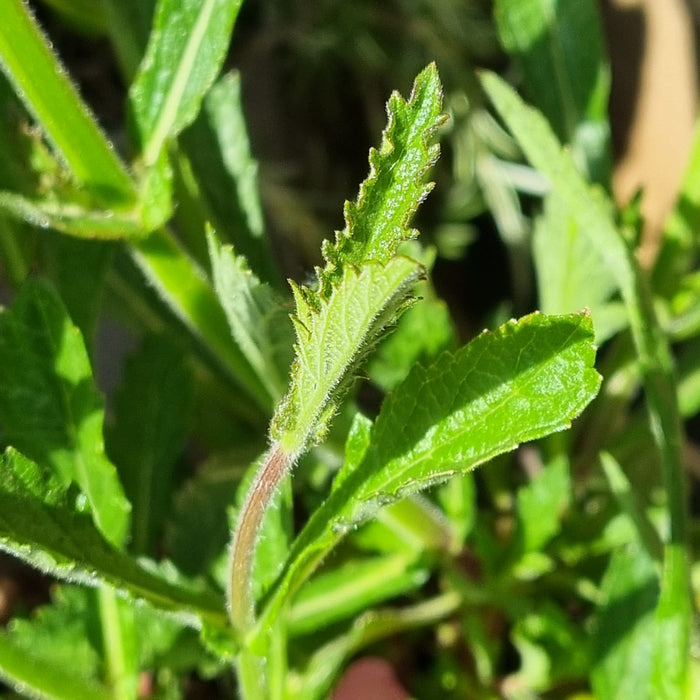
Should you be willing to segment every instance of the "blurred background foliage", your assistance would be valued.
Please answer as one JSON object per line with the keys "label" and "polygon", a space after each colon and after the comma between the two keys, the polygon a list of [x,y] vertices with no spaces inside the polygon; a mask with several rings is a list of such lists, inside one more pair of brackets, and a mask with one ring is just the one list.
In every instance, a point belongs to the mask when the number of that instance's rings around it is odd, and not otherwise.
{"label": "blurred background foliage", "polygon": [[[545,115],[591,181],[619,194],[630,234],[651,242],[650,264],[663,219],[675,196],[695,116],[692,98],[677,112],[678,126],[662,127],[680,139],[664,147],[663,131],[647,131],[640,148],[660,139],[662,155],[682,154],[672,165],[658,160],[645,168],[672,180],[671,194],[648,210],[655,198],[653,182],[640,198],[637,191],[645,175],[628,175],[644,98],[638,96],[648,72],[641,58],[643,41],[660,41],[654,2],[631,4],[564,1],[554,3],[563,62],[550,61],[553,42],[517,22],[517,0],[244,0],[226,67],[240,70],[243,105],[253,155],[257,161],[262,210],[244,211],[217,186],[220,163],[207,160],[206,113],[182,134],[175,166],[176,207],[172,226],[197,260],[207,260],[200,223],[211,216],[223,241],[232,241],[241,218],[270,239],[275,264],[255,245],[243,250],[257,274],[284,289],[284,278],[305,279],[319,259],[320,241],[342,227],[342,201],[354,198],[358,184],[367,174],[367,147],[378,142],[385,120],[384,103],[393,88],[406,95],[414,77],[430,60],[437,63],[445,90],[445,107],[451,118],[442,137],[443,154],[433,175],[437,185],[415,223],[432,252],[435,293],[448,302],[458,340],[466,341],[482,328],[542,306],[547,289],[537,291],[535,216],[540,212],[544,181],[522,162],[520,150],[485,105],[474,71],[489,67],[508,77]],[[538,455],[526,448],[514,457],[499,458],[474,479],[459,480],[433,495],[471,542],[442,572],[472,606],[460,623],[407,633],[407,644],[382,650],[398,668],[411,669],[416,694],[428,698],[437,686],[457,697],[485,697],[488,688],[516,698],[520,688],[556,688],[559,697],[578,690],[599,650],[591,649],[590,638],[615,611],[597,608],[601,585],[612,591],[616,582],[604,578],[612,550],[632,537],[595,462],[598,449],[614,441],[618,460],[633,462],[633,475],[652,512],[659,489],[636,396],[637,377],[630,377],[631,350],[623,341],[602,355],[613,389],[602,409],[578,422],[570,438],[553,437]],[[125,112],[125,94],[148,39],[154,1],[33,0],[32,6],[73,79],[118,150],[129,154],[132,130]],[[199,372],[194,390],[191,435],[172,481],[177,491],[165,546],[176,552],[196,551],[198,556],[176,562],[190,574],[209,566],[227,537],[226,504],[217,449],[242,453],[235,463],[245,465],[262,446],[264,419],[257,407],[232,408],[223,388]],[[3,276],[12,287],[32,269],[42,269],[60,284],[68,249],[85,243],[15,223],[25,235],[2,237]],[[30,157],[51,161],[3,78],[0,95],[11,120],[25,124],[20,135],[0,129],[0,152],[16,155],[0,164],[0,187],[28,192],[57,186],[45,162],[36,168],[45,182],[13,165]],[[300,483],[311,485],[295,517],[313,510],[335,459],[332,448],[302,464]],[[109,393],[121,372],[120,346],[135,343],[110,329],[97,358],[99,380]],[[112,251],[107,244],[90,248],[93,262],[83,290],[66,284],[69,293],[81,297],[75,322],[88,328],[96,316],[84,308],[91,281],[106,272]],[[208,553],[185,541],[192,519],[211,517],[218,538]],[[681,68],[667,68],[660,81],[683,75],[678,92],[695,97],[695,58],[690,49]],[[124,289],[111,276],[106,292],[110,315],[123,323]],[[634,602],[647,611],[656,594],[639,568],[639,596]],[[692,13],[681,3],[669,3],[682,24],[685,40],[693,37]],[[689,465],[697,465],[699,423],[687,422]],[[377,388],[366,385],[359,396],[369,407],[377,405]],[[647,42],[648,55],[680,49],[663,38],[661,50]],[[357,549],[372,540],[371,525],[352,542]],[[572,469],[556,460],[574,443]],[[618,570],[635,557],[630,550],[616,556]],[[190,191],[194,179],[204,194],[202,207]],[[223,475],[229,486],[239,481],[242,469]],[[142,313],[149,318],[159,302],[151,298]],[[341,415],[336,429],[342,441],[347,423]],[[144,287],[122,265],[123,279]],[[200,483],[187,481],[198,464]],[[8,242],[21,241],[22,251],[10,251]],[[619,163],[629,169],[621,182]],[[443,346],[457,342],[448,332]],[[473,582],[488,582],[486,592]],[[479,503],[479,516],[468,505]]]}

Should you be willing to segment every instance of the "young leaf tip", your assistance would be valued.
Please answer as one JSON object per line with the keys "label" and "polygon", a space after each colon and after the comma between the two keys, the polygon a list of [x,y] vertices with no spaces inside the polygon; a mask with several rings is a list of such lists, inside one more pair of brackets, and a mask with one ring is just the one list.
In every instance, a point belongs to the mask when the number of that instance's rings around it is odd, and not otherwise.
{"label": "young leaf tip", "polygon": [[418,232],[408,226],[417,208],[433,188],[434,184],[426,180],[427,174],[439,157],[440,149],[437,140],[437,130],[447,117],[442,112],[442,88],[436,66],[433,62],[416,77],[409,99],[405,100],[398,92],[393,92],[387,103],[388,123],[383,133],[380,148],[370,148],[369,157],[370,173],[361,185],[355,202],[346,201],[344,208],[345,229],[336,232],[334,241],[325,240],[321,248],[326,267],[316,270],[320,297],[327,298],[333,287],[342,278],[344,265],[354,265],[360,267],[367,262],[373,261],[384,264],[395,255],[400,244],[417,236]]}

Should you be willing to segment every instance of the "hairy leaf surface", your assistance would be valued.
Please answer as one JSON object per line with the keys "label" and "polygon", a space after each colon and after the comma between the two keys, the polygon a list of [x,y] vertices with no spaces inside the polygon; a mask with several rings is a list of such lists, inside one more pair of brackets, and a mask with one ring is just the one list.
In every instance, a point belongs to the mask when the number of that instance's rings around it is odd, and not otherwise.
{"label": "hairy leaf surface", "polygon": [[271,402],[281,398],[286,385],[288,368],[292,358],[285,352],[291,345],[293,334],[291,324],[283,304],[270,286],[262,282],[250,271],[244,258],[236,255],[231,247],[220,246],[211,230],[207,235],[215,289],[227,317],[233,337],[260,381],[267,389]]}
{"label": "hairy leaf surface", "polygon": [[325,241],[322,250],[326,263],[325,269],[318,271],[321,298],[327,297],[332,287],[342,279],[344,270],[348,265],[360,266],[368,261],[386,262],[395,255],[400,242],[417,237],[417,231],[409,228],[410,219],[434,185],[425,181],[426,174],[439,158],[439,145],[435,142],[437,129],[445,119],[442,113],[442,89],[435,64],[430,64],[416,78],[408,103],[395,91],[387,103],[388,122],[379,150],[372,148],[369,155],[370,174],[360,187],[359,195],[354,203],[346,202],[344,212],[346,226],[342,232],[337,232],[335,242]]}
{"label": "hairy leaf surface", "polygon": [[171,575],[168,579],[155,565],[150,570],[145,564],[115,549],[97,530],[88,515],[80,510],[81,495],[66,488],[55,474],[9,447],[0,459],[0,548],[22,559],[44,572],[64,580],[94,586],[105,582],[126,595],[147,600],[157,607],[176,613],[184,621],[198,626],[203,619],[219,626],[225,621],[223,600],[213,593],[197,589]]}
{"label": "hairy leaf surface", "polygon": [[534,314],[506,324],[494,333],[485,332],[455,353],[445,352],[428,368],[418,365],[396,391],[387,398],[372,429],[369,444],[358,464],[359,453],[339,472],[328,500],[316,511],[293,546],[285,573],[266,612],[272,614],[346,532],[371,516],[385,504],[469,470],[499,454],[514,449],[519,443],[567,428],[597,393],[601,379],[593,367],[595,352],[591,320],[586,313],[555,317]]}
{"label": "hairy leaf surface", "polygon": [[303,288],[293,286],[298,312],[293,318],[297,335],[296,357],[292,371],[292,383],[288,394],[278,408],[271,429],[272,438],[278,439],[288,453],[295,454],[309,442],[321,438],[336,410],[346,382],[355,368],[387,325],[392,322],[421,275],[422,266],[406,257],[395,257],[384,266],[376,263],[366,265],[361,272],[347,267],[342,279],[327,299],[316,308]]}
{"label": "hairy leaf surface", "polygon": [[431,64],[417,76],[408,103],[395,92],[386,105],[389,118],[379,150],[370,150],[370,174],[362,184],[356,201],[345,205],[346,228],[336,235],[335,243],[325,242],[322,249],[326,264],[325,269],[317,269],[318,289],[292,285],[297,309],[294,319],[297,336],[296,353],[289,392],[277,409],[270,432],[288,454],[295,454],[324,434],[354,371],[387,328],[404,309],[422,269],[417,262],[396,255],[399,244],[416,236],[417,232],[409,228],[410,218],[433,186],[424,179],[439,155],[439,146],[434,143],[437,127],[443,122],[441,85],[435,64]]}

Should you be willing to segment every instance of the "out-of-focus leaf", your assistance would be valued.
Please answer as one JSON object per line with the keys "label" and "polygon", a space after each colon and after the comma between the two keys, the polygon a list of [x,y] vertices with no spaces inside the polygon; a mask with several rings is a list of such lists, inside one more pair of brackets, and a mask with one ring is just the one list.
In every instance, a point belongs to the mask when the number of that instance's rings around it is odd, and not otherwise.
{"label": "out-of-focus leaf", "polygon": [[236,71],[224,76],[214,85],[205,98],[204,107],[197,120],[179,137],[180,145],[185,150],[196,178],[200,195],[207,203],[217,231],[224,241],[233,243],[236,252],[244,257],[255,274],[265,281],[273,283],[278,281],[271,249],[265,233],[263,216],[258,187],[258,164],[252,157],[241,102],[241,78]]}
{"label": "out-of-focus leaf", "polygon": [[38,465],[9,447],[0,461],[0,549],[11,553],[44,572],[60,579],[92,586],[105,583],[125,595],[147,600],[156,607],[176,614],[183,623],[200,626],[204,620],[219,628],[227,625],[223,599],[212,593],[185,582],[165,567],[149,566],[146,560],[139,561],[117,550],[103,538],[88,515],[80,510],[82,495],[66,488],[52,471]]}
{"label": "out-of-focus leaf", "polygon": [[610,139],[607,111],[610,77],[605,55],[598,5],[592,0],[559,0],[555,5],[546,0],[496,0],[494,14],[501,41],[507,52],[513,56],[521,70],[526,95],[546,116],[560,140],[573,146],[580,161],[593,181],[608,184],[610,175]]}
{"label": "out-of-focus leaf", "polygon": [[187,575],[193,576],[206,574],[214,562],[222,553],[230,536],[230,528],[227,510],[235,501],[236,488],[241,470],[234,470],[226,459],[217,458],[204,463],[193,478],[185,483],[175,497],[173,509],[166,532],[168,552],[174,563]]}
{"label": "out-of-focus leaf", "polygon": [[546,602],[535,611],[530,611],[517,621],[512,632],[513,642],[521,657],[521,667],[513,680],[517,688],[517,680],[522,679],[523,685],[536,691],[547,688],[559,681],[584,674],[589,666],[589,648],[588,639],[583,630],[565,615],[563,611],[552,602]]}
{"label": "out-of-focus leaf", "polygon": [[559,458],[549,463],[525,486],[517,492],[517,506],[519,531],[523,553],[536,551],[542,548],[561,528],[561,517],[570,500],[571,484],[568,461],[564,458]]}
{"label": "out-of-focus leaf", "polygon": [[11,192],[2,191],[0,195],[0,210],[9,216],[41,228],[52,228],[58,231],[81,238],[105,240],[130,239],[143,238],[148,232],[131,213],[124,216],[116,215],[112,210],[86,210],[77,205],[53,200],[31,200]]}
{"label": "out-of-focus leaf", "polygon": [[546,313],[569,313],[584,307],[590,308],[596,331],[596,341],[600,343],[626,326],[627,320],[624,307],[619,306],[619,312],[616,317],[609,312],[611,305],[609,299],[617,287],[617,283],[602,258],[600,251],[592,245],[586,231],[581,231],[581,225],[571,213],[563,200],[551,192],[545,199],[543,213],[536,221],[533,242],[533,255],[538,283],[538,290],[541,310]]}
{"label": "out-of-focus leaf", "polygon": [[602,700],[631,697],[642,699],[652,698],[651,689],[652,656],[655,639],[654,609],[657,603],[659,591],[657,574],[653,562],[643,548],[635,543],[614,551],[601,585],[604,601],[597,615],[593,640],[594,663],[591,676],[594,693]]}
{"label": "out-of-focus leaf", "polygon": [[211,230],[208,234],[208,243],[215,289],[226,314],[233,337],[260,381],[267,389],[271,401],[278,401],[286,387],[293,340],[293,328],[286,309],[270,286],[262,282],[250,271],[244,258],[237,256],[230,247],[222,247]]}
{"label": "out-of-focus leaf", "polygon": [[333,570],[323,572],[306,584],[295,599],[287,618],[290,635],[298,635],[309,633],[358,614],[371,606],[420,587],[428,578],[430,569],[417,563],[415,555],[395,554],[371,559],[351,560]]}
{"label": "out-of-focus leaf", "polygon": [[132,505],[132,523],[131,548],[136,554],[148,554],[152,552],[170,504],[175,462],[186,440],[192,396],[192,380],[186,357],[179,348],[165,337],[149,336],[138,351],[127,360],[121,385],[115,396],[113,427],[108,434],[108,451],[117,466],[125,491]]}
{"label": "out-of-focus leaf", "polygon": [[416,289],[416,294],[422,298],[403,315],[396,330],[383,341],[371,358],[367,366],[367,372],[373,382],[386,391],[392,390],[407,376],[412,366],[418,362],[428,365],[441,351],[456,348],[456,338],[449,311],[444,303],[437,298],[427,282],[421,282]]}
{"label": "out-of-focus leaf", "polygon": [[139,134],[143,162],[148,169],[159,160],[164,145],[195,119],[204,96],[219,72],[227,51],[233,26],[242,0],[159,0],[156,9],[153,28],[142,64],[130,90],[130,103]]}
{"label": "out-of-focus leaf", "polygon": [[40,464],[51,467],[64,484],[77,483],[85,494],[96,524],[106,539],[118,546],[123,545],[128,529],[130,506],[125,497],[115,469],[105,456],[103,444],[103,401],[93,382],[90,364],[80,333],[72,324],[55,292],[48,284],[39,280],[27,280],[12,305],[0,315],[0,400],[0,421],[3,441],[15,447]]}

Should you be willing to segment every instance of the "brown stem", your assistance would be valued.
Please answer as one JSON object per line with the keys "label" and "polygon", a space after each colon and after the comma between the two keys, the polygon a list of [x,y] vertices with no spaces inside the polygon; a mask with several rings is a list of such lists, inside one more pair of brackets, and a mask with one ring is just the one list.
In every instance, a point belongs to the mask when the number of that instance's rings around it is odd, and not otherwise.
{"label": "brown stem", "polygon": [[282,450],[278,443],[274,443],[271,447],[256,475],[240,512],[232,543],[230,564],[229,615],[233,627],[242,635],[251,630],[255,621],[255,615],[252,579],[255,547],[261,525],[268,506],[292,462],[291,457]]}

